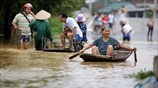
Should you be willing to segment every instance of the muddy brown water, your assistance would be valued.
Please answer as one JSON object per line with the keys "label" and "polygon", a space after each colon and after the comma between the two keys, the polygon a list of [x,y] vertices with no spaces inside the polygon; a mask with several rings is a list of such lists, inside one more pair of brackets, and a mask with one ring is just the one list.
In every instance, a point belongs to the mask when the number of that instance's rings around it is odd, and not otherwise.
{"label": "muddy brown water", "polygon": [[[11,45],[7,45],[1,44],[0,47],[0,87],[3,88],[133,88],[139,80],[137,80],[134,78],[130,78],[129,75],[130,74],[136,73],[141,70],[152,70],[153,57],[158,54],[158,51],[157,42],[135,42],[130,44],[131,47],[137,47],[137,57],[138,61],[135,65],[133,53],[125,62],[91,62],[84,62],[81,58],[77,57],[71,60],[67,58],[75,53],[65,53],[49,52],[37,51],[32,48],[30,48],[27,50],[21,50]],[[85,52],[90,52],[89,50]]]}

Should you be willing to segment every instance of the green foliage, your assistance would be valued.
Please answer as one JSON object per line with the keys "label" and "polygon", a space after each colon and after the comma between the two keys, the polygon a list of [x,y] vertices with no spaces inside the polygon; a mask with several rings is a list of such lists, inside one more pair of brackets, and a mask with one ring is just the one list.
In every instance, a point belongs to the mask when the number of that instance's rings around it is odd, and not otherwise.
{"label": "green foliage", "polygon": [[[13,12],[20,12],[22,9],[22,7],[24,4],[29,2],[30,3],[33,5],[33,10],[36,14],[39,10],[43,9],[53,14],[53,15],[57,15],[62,12],[66,13],[70,15],[71,15],[71,13],[75,10],[77,10],[81,8],[84,4],[84,0],[17,0],[19,1],[14,2],[16,1],[12,2],[12,3],[11,7]],[[9,0],[6,2],[10,2]]]}
{"label": "green foliage", "polygon": [[60,37],[60,33],[61,35],[63,25],[62,24],[59,20],[59,17],[51,17],[49,20],[51,28],[51,32],[53,35],[53,39],[59,39]]}
{"label": "green foliage", "polygon": [[55,2],[50,2],[55,5],[51,5],[51,13],[55,14],[53,15],[58,15],[59,13],[63,13],[63,12],[69,15],[71,15],[71,13],[75,10],[79,10],[81,6],[85,5],[84,4],[84,0],[58,0],[58,3],[57,1]]}
{"label": "green foliage", "polygon": [[146,17],[149,18],[153,17],[153,12],[151,11],[146,11]]}
{"label": "green foliage", "polygon": [[142,70],[136,74],[129,75],[129,77],[133,77],[137,79],[142,80],[148,77],[153,76],[154,76],[154,75],[153,71],[144,71]]}

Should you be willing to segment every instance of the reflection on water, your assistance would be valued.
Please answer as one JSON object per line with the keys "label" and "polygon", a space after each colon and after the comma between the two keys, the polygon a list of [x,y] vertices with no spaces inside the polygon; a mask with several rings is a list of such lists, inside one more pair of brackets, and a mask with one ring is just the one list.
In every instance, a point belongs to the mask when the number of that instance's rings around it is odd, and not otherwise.
{"label": "reflection on water", "polygon": [[95,67],[107,69],[117,67],[121,66],[119,67],[132,67],[133,66],[130,62],[126,61],[124,62],[81,62],[82,65],[86,65],[91,67]]}
{"label": "reflection on water", "polygon": [[67,58],[73,54],[69,53],[61,53],[51,52],[35,51],[34,49],[22,50],[17,49],[13,46],[5,45],[0,45],[0,84],[1,88],[90,88],[88,87],[95,88],[132,88],[137,82],[138,81],[133,78],[129,78],[128,75],[131,74],[135,73],[141,70],[142,69],[146,68],[146,70],[151,70],[152,68],[153,58],[156,53],[157,55],[157,48],[156,44],[153,44],[149,45],[146,43],[141,44],[137,43],[136,42],[135,46],[138,50],[137,53],[137,57],[138,61],[135,67],[134,58],[133,54],[124,62],[84,62],[81,58],[77,57],[72,60],[70,60]]}

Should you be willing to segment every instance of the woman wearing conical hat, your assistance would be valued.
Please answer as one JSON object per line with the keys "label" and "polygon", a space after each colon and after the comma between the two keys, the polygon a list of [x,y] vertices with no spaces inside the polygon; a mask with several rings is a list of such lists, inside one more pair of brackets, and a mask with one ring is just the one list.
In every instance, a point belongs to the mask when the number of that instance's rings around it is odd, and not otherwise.
{"label": "woman wearing conical hat", "polygon": [[34,30],[32,31],[35,31],[36,32],[35,37],[35,49],[38,50],[42,50],[43,49],[45,44],[44,45],[43,38],[46,38],[50,40],[51,42],[52,40],[50,28],[50,25],[47,19],[51,16],[51,14],[44,10],[42,10],[38,12],[35,16],[36,20],[35,20],[28,25]]}

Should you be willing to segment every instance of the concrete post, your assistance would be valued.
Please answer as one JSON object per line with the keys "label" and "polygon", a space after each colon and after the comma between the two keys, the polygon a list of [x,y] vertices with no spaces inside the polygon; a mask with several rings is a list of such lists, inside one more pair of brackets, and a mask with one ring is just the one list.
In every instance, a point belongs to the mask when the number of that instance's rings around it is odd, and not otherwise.
{"label": "concrete post", "polygon": [[157,10],[157,4],[158,6],[157,1],[158,0],[154,0],[154,16],[153,14],[155,20],[157,16],[157,14],[156,16]]}
{"label": "concrete post", "polygon": [[92,14],[92,3],[89,3],[89,8],[91,16]]}
{"label": "concrete post", "polygon": [[144,0],[144,18],[146,18],[146,0]]}
{"label": "concrete post", "polygon": [[158,56],[155,56],[154,58],[153,67],[154,73],[157,79],[158,79]]}

